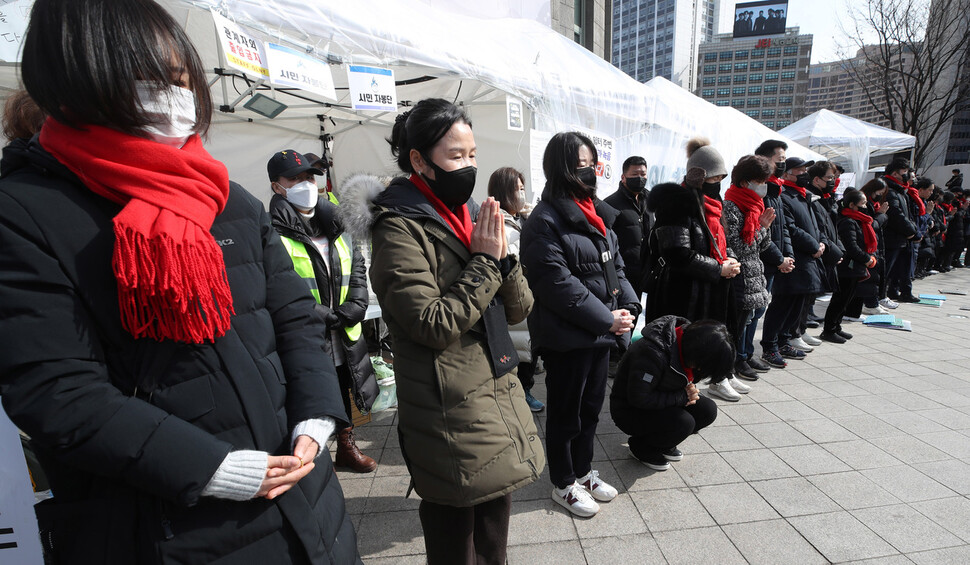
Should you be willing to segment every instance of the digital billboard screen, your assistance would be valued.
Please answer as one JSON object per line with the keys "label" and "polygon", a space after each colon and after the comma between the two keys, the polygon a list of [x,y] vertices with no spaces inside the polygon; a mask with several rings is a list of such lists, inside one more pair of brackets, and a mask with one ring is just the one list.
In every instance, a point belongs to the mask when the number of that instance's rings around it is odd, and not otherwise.
{"label": "digital billboard screen", "polygon": [[779,35],[785,33],[788,4],[787,0],[782,1],[776,0],[759,0],[759,1],[740,3],[736,4],[733,32],[734,38],[756,37],[760,36]]}

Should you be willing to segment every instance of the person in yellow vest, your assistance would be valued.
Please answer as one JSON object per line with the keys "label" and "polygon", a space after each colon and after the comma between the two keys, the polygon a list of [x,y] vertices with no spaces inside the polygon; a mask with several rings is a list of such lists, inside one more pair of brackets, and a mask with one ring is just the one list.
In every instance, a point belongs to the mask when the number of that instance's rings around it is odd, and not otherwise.
{"label": "person in yellow vest", "polygon": [[[313,167],[307,158],[295,151],[287,150],[275,153],[266,165],[274,194],[270,203],[271,222],[279,234],[298,274],[304,279],[317,303],[316,309],[328,327],[326,345],[337,369],[348,421],[352,421],[350,397],[362,413],[369,411],[379,392],[361,327],[368,303],[365,262],[355,243],[337,219],[335,202],[319,196],[315,175],[324,174],[321,169]],[[360,472],[370,472],[376,469],[376,461],[360,452],[356,444],[352,426],[339,431],[335,464]]]}

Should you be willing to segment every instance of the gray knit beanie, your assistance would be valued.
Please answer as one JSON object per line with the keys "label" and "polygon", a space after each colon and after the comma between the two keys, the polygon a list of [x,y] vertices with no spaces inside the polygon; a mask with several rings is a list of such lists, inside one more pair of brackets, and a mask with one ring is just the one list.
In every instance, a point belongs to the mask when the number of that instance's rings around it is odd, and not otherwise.
{"label": "gray knit beanie", "polygon": [[687,142],[687,152],[688,156],[687,167],[687,171],[696,166],[702,169],[706,172],[705,178],[713,177],[728,174],[723,159],[717,150],[710,145],[710,141],[704,138],[693,138]]}

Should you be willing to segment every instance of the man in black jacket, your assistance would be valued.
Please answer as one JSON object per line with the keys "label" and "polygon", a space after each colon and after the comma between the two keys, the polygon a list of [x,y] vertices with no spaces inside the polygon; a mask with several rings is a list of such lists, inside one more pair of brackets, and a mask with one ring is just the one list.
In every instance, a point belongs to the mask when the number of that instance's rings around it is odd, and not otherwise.
{"label": "man in black jacket", "polygon": [[617,235],[621,255],[624,261],[627,278],[639,299],[643,289],[642,282],[643,275],[641,266],[647,262],[642,260],[642,250],[647,248],[644,244],[645,238],[649,233],[651,225],[651,218],[647,210],[646,202],[649,192],[646,188],[648,168],[645,159],[639,156],[631,156],[624,161],[622,175],[619,186],[616,192],[603,200],[615,209],[619,214],[611,227]]}
{"label": "man in black jacket", "polygon": [[889,206],[887,224],[884,229],[887,258],[886,270],[891,288],[897,288],[899,297],[887,296],[900,302],[915,302],[919,300],[912,295],[911,267],[913,260],[912,242],[917,236],[917,220],[920,211],[913,209],[918,205],[909,193],[910,169],[908,160],[901,158],[895,158],[886,166],[884,180],[889,188],[887,199]]}
{"label": "man in black jacket", "polygon": [[[323,173],[304,156],[291,150],[275,153],[266,166],[274,195],[269,206],[273,225],[279,234],[297,272],[307,284],[317,303],[315,308],[327,325],[326,345],[336,367],[348,423],[352,422],[351,395],[361,412],[367,412],[376,398],[378,389],[361,327],[368,303],[365,263],[359,250],[337,219],[335,203],[321,198],[313,176]],[[359,450],[353,437],[353,425],[339,431],[335,464],[360,472],[372,472],[378,464]]]}

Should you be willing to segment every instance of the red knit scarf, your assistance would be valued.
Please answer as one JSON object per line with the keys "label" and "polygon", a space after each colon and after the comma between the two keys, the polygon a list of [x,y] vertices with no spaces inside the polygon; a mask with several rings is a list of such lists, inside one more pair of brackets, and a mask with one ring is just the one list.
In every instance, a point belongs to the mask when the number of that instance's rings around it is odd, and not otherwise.
{"label": "red knit scarf", "polygon": [[852,210],[848,208],[843,208],[840,214],[860,222],[862,226],[866,250],[867,254],[872,254],[876,252],[878,248],[878,241],[873,225],[873,217],[860,211]]}
{"label": "red knit scarf", "polygon": [[807,198],[806,189],[800,186],[795,182],[783,179],[781,181],[784,186],[790,187],[796,190],[803,198]]}
{"label": "red knit scarf", "polygon": [[907,193],[912,200],[917,204],[920,212],[920,216],[925,215],[926,211],[924,202],[922,200],[919,195],[919,191],[914,187],[906,185],[906,189]]}
{"label": "red knit scarf", "polygon": [[736,204],[740,210],[744,213],[744,224],[741,232],[742,240],[749,245],[754,242],[760,223],[760,215],[764,212],[765,208],[764,201],[753,190],[746,188],[742,188],[732,184],[725,194],[725,199]]}
{"label": "red knit scarf", "polygon": [[223,210],[230,192],[227,168],[206,152],[196,134],[180,149],[103,127],[87,125],[82,132],[49,118],[41,130],[39,140],[42,146],[77,176],[93,192],[123,207],[113,220],[115,239],[112,264],[117,281],[122,326],[136,338],[168,339],[191,343],[203,343],[224,335],[230,326],[230,318],[234,311],[222,252],[209,231],[216,216]]}
{"label": "red knit scarf", "polygon": [[717,263],[723,263],[727,256],[726,234],[721,223],[722,203],[715,199],[704,196],[704,205],[705,219],[713,237],[711,243],[711,256],[719,262]]}
{"label": "red knit scarf", "polygon": [[606,234],[605,222],[599,217],[595,210],[595,207],[592,199],[588,197],[581,200],[577,199],[573,199],[586,218],[590,225],[599,231],[605,236]]}
{"label": "red knit scarf", "polygon": [[437,212],[442,216],[455,234],[463,243],[466,247],[470,247],[470,238],[473,226],[467,204],[463,204],[454,211],[447,207],[432,191],[428,185],[420,175],[413,173],[409,179],[429,201]]}
{"label": "red knit scarf", "polygon": [[954,208],[953,206],[945,203],[938,204],[942,207],[946,214],[952,213],[952,212]]}
{"label": "red knit scarf", "polygon": [[682,349],[683,333],[684,331],[682,326],[675,327],[675,333],[677,344],[679,359],[689,383],[693,383],[694,381],[693,369],[686,366],[684,362]]}

